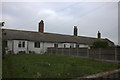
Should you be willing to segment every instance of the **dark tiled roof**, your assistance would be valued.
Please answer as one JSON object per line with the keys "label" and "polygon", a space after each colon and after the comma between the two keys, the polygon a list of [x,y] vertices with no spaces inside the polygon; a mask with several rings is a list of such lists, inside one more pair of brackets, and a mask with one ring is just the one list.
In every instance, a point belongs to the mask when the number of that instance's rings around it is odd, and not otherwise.
{"label": "dark tiled roof", "polygon": [[[49,33],[43,33],[31,31],[16,30],[8,29],[2,29],[5,31],[3,32],[7,34],[5,35],[3,35],[3,40],[26,40],[35,41],[50,42],[57,42],[55,43],[59,42],[57,43],[61,42],[59,43],[64,42],[79,43],[91,45],[97,38],[88,37],[80,36],[66,35],[61,34]],[[106,39],[102,39],[100,40],[104,40]],[[111,40],[110,42],[112,43]]]}

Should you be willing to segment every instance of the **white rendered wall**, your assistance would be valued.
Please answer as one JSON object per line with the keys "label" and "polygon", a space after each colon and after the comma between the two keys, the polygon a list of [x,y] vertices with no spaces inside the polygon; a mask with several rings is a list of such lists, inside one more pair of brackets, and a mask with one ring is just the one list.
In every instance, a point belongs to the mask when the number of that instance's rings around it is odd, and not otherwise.
{"label": "white rendered wall", "polygon": [[88,48],[89,46],[85,44],[79,44],[79,48]]}
{"label": "white rendered wall", "polygon": [[62,43],[58,43],[58,48],[63,48],[64,46]]}
{"label": "white rendered wall", "polygon": [[12,48],[13,40],[7,40],[7,46],[8,50],[12,50]]}
{"label": "white rendered wall", "polygon": [[[16,54],[20,51],[26,51],[27,53],[27,41],[24,40],[14,40],[14,44],[13,42],[14,48],[14,53]],[[18,47],[19,41],[23,42],[24,41],[25,43],[25,47]]]}
{"label": "white rendered wall", "polygon": [[52,47],[54,47],[54,43],[46,42],[44,42],[43,45],[43,51],[44,53],[47,52],[47,48]]}
{"label": "white rendered wall", "polygon": [[[54,44],[56,43],[45,42],[40,42],[40,48],[35,48],[34,43],[36,42],[32,41],[18,40],[8,40],[8,45],[7,43],[8,47],[8,50],[12,50],[12,46],[13,48],[14,53],[18,53],[20,51],[26,51],[26,53],[29,53],[29,51],[33,51],[38,54],[42,54],[46,52],[47,52],[47,48],[50,47],[54,47]],[[57,43],[58,44],[58,48],[64,48],[64,45],[65,44],[67,46],[65,48],[70,48],[70,45],[73,45],[75,49],[76,45],[76,43],[62,43]],[[19,41],[24,41],[25,43],[25,47],[23,48],[24,47],[19,48],[18,45]],[[79,44],[79,48],[88,47],[90,47],[88,45],[84,44]]]}
{"label": "white rendered wall", "polygon": [[63,47],[64,49],[64,44],[66,45],[66,48],[70,48],[70,43],[64,43],[63,43]]}
{"label": "white rendered wall", "polygon": [[35,48],[34,43],[36,42],[32,41],[29,41],[28,44],[28,51],[33,51],[38,54],[43,54],[43,49],[42,51],[43,47],[43,42],[40,42],[40,48]]}
{"label": "white rendered wall", "polygon": [[45,52],[47,48],[50,47],[54,47],[54,44],[58,44],[58,48],[64,48],[64,44],[66,45],[66,48],[70,48],[70,43],[51,43],[49,42],[50,43],[45,42],[43,46],[44,46]]}
{"label": "white rendered wall", "polygon": [[43,46],[42,49],[44,53],[47,52],[47,48],[52,47],[54,48],[54,44],[58,44],[58,48],[64,48],[64,44],[66,45],[66,48],[70,48],[70,43],[52,43],[48,42],[44,42],[42,46]]}

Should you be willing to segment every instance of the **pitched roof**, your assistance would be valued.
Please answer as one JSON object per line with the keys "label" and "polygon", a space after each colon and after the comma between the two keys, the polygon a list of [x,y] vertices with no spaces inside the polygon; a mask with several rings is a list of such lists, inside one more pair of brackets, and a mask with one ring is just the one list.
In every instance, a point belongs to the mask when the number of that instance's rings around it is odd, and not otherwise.
{"label": "pitched roof", "polygon": [[[54,42],[59,43],[64,42],[68,43],[66,42],[77,43],[86,44],[91,45],[97,38],[88,37],[80,36],[66,35],[61,34],[49,33],[43,33],[32,31],[28,31],[18,30],[6,29],[2,29],[5,31],[3,32],[7,34],[5,35],[3,35],[3,40],[27,40],[34,41],[49,42]],[[104,40],[106,39],[102,39],[100,40]]]}

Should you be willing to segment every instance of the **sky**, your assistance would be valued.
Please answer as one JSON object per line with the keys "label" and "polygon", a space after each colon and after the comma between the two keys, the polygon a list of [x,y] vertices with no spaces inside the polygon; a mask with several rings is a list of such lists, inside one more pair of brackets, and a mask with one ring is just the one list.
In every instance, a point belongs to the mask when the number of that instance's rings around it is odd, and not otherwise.
{"label": "sky", "polygon": [[2,2],[2,19],[5,23],[5,24],[4,28],[21,30],[36,31],[38,31],[38,24],[42,19],[44,22],[44,32],[54,33],[63,34],[73,35],[73,27],[76,26],[77,26],[78,30],[78,35],[81,36],[93,37],[97,37],[97,35],[98,29],[101,33],[102,38],[107,38],[114,42],[117,46],[118,42],[118,3],[116,2]]}

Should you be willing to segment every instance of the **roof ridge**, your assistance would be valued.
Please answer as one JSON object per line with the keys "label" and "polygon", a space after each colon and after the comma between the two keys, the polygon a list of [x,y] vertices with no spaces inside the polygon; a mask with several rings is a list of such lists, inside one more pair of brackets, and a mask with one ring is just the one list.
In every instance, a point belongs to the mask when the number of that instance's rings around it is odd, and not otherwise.
{"label": "roof ridge", "polygon": [[[94,37],[82,36],[76,36],[67,34],[63,34],[55,33],[44,32],[43,34],[49,34],[58,35],[67,36],[76,37],[80,37],[87,38],[98,39]],[[22,30],[11,29],[1,28],[3,29],[16,31],[27,32],[35,33],[39,33],[41,32],[34,31]],[[103,39],[102,37],[101,39]]]}
{"label": "roof ridge", "polygon": [[79,36],[69,35],[63,34],[53,33],[49,33],[47,32],[43,33],[35,31],[30,31],[22,30],[8,29],[3,28],[1,29],[5,30],[6,33],[8,33],[8,35],[4,36],[3,35],[4,39],[11,39],[9,40],[14,39],[26,39],[34,41],[44,41],[48,42],[46,41],[51,42],[71,42],[84,43],[89,44],[93,43],[94,40],[99,39],[97,38],[83,36]]}
{"label": "roof ridge", "polygon": [[[1,29],[8,30],[17,31],[28,32],[32,32],[39,33],[41,32],[33,31],[22,30],[10,29],[3,28]],[[44,32],[44,34],[53,34],[58,35],[62,35],[65,36],[63,35],[68,36],[72,36],[74,35],[70,35],[64,34],[54,33]]]}
{"label": "roof ridge", "polygon": [[10,29],[3,28],[1,29],[7,30],[18,31],[29,32],[36,32],[38,31],[34,31],[22,30]]}
{"label": "roof ridge", "polygon": [[52,34],[59,35],[68,36],[72,36],[74,35],[65,34],[53,33],[45,32],[45,34]]}
{"label": "roof ridge", "polygon": [[[89,38],[98,39],[96,37],[92,37],[84,36],[79,36],[77,37]],[[102,37],[101,39],[103,39]]]}

